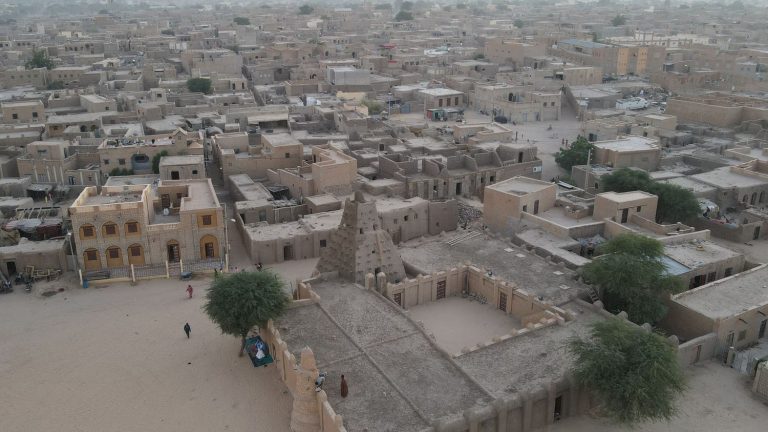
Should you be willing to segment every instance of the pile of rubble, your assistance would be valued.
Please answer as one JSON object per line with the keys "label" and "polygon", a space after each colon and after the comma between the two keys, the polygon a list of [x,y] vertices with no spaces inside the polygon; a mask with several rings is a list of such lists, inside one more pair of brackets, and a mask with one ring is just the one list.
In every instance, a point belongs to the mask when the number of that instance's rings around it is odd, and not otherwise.
{"label": "pile of rubble", "polygon": [[458,205],[458,222],[459,226],[464,226],[468,225],[482,217],[482,212],[480,209],[467,205],[463,203],[459,202]]}

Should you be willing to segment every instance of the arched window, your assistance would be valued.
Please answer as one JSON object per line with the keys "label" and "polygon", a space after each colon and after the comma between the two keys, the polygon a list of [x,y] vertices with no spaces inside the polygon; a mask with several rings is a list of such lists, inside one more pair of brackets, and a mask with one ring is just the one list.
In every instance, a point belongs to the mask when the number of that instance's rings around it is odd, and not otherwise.
{"label": "arched window", "polygon": [[218,239],[214,236],[209,234],[202,237],[200,241],[200,258],[203,259],[211,258],[215,258],[219,257],[219,244]]}
{"label": "arched window", "polygon": [[124,264],[122,256],[122,252],[120,248],[116,246],[111,246],[106,249],[105,253],[106,257],[107,267],[111,268],[124,266]]}
{"label": "arched window", "polygon": [[79,235],[81,240],[90,239],[92,239],[96,237],[95,231],[95,227],[93,225],[89,224],[85,224],[80,227],[80,231]]}
{"label": "arched window", "polygon": [[99,254],[96,249],[91,248],[87,249],[83,252],[83,258],[84,268],[86,271],[97,270],[101,270],[101,264]]}
{"label": "arched window", "polygon": [[127,249],[128,260],[129,264],[136,265],[145,265],[145,259],[143,247],[141,244],[131,244]]}
{"label": "arched window", "polygon": [[102,236],[107,237],[112,237],[119,236],[118,225],[113,222],[107,222],[102,225]]}
{"label": "arched window", "polygon": [[140,227],[137,221],[129,221],[125,223],[125,228],[124,226],[125,234],[126,236],[135,235],[140,235],[141,233]]}

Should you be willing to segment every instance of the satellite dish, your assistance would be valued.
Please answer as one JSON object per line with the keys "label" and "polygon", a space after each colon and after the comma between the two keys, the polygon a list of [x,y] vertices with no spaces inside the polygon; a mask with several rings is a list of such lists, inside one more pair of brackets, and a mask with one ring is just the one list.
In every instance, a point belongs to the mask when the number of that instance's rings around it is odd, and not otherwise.
{"label": "satellite dish", "polygon": [[169,216],[170,212],[168,208],[164,208],[163,211],[163,215],[165,216]]}

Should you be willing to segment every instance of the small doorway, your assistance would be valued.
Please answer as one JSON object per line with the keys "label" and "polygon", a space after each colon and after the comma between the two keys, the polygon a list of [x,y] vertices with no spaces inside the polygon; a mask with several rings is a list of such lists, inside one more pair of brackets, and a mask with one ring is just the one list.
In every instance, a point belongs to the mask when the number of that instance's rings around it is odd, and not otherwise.
{"label": "small doorway", "polygon": [[12,276],[17,273],[16,263],[14,261],[10,261],[6,263],[7,271],[7,273],[9,277]]}
{"label": "small doorway", "polygon": [[446,281],[442,280],[444,281],[438,281],[437,284],[436,296],[436,300],[443,299],[446,297]]}
{"label": "small doorway", "polygon": [[554,409],[553,413],[554,421],[558,421],[561,419],[563,410],[563,399],[562,394],[561,396],[557,396],[555,400]]}
{"label": "small doorway", "polygon": [[212,242],[208,242],[204,244],[205,259],[206,258],[214,258],[215,256],[215,250],[214,245]]}
{"label": "small doorway", "polygon": [[626,208],[622,210],[621,221],[621,223],[627,223],[628,219],[629,210],[630,209]]}
{"label": "small doorway", "polygon": [[763,320],[760,325],[758,335],[758,339],[762,338],[764,337],[766,332],[766,328],[768,324],[768,319],[764,320]]}
{"label": "small doorway", "polygon": [[533,210],[534,215],[538,214],[539,210],[539,200],[535,200],[534,203],[534,212]]}
{"label": "small doorway", "polygon": [[758,226],[754,228],[753,240],[758,240],[760,236],[760,227]]}
{"label": "small doorway", "polygon": [[701,345],[697,345],[696,347],[696,351],[694,359],[691,364],[696,363],[700,360],[701,353],[701,349],[702,347]]}
{"label": "small doorway", "polygon": [[455,190],[455,194],[457,195],[461,195],[462,193],[462,183],[456,183]]}
{"label": "small doorway", "polygon": [[180,178],[180,176],[179,171],[171,171],[171,179],[174,180],[179,180]]}
{"label": "small doorway", "polygon": [[726,345],[727,347],[731,347],[733,346],[734,338],[734,332],[730,332],[727,336]]}
{"label": "small doorway", "polygon": [[292,260],[293,258],[293,249],[292,245],[285,245],[283,248],[283,260],[285,261]]}
{"label": "small doorway", "polygon": [[180,262],[180,255],[179,244],[174,241],[167,243],[167,257],[169,262]]}
{"label": "small doorway", "polygon": [[505,312],[507,311],[507,294],[503,292],[499,292],[499,298],[498,309]]}
{"label": "small doorway", "polygon": [[161,206],[163,209],[168,208],[171,206],[170,195],[166,194],[163,194],[161,197]]}
{"label": "small doorway", "polygon": [[518,163],[522,163],[523,161],[524,154],[523,152],[519,152],[518,155]]}

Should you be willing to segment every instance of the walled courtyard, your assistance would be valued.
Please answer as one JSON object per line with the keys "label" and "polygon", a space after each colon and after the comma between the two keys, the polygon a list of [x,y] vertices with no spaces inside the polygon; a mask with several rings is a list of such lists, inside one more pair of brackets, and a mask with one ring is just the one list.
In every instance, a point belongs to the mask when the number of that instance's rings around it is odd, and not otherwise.
{"label": "walled courtyard", "polygon": [[485,304],[460,297],[449,297],[444,299],[412,307],[409,311],[410,315],[414,320],[422,322],[426,331],[434,336],[438,345],[451,354],[459,354],[462,348],[469,348],[482,342],[490,342],[494,337],[498,337],[508,334],[514,329],[520,329],[519,321],[497,309],[491,304]]}

